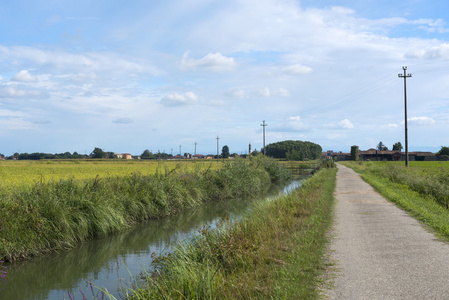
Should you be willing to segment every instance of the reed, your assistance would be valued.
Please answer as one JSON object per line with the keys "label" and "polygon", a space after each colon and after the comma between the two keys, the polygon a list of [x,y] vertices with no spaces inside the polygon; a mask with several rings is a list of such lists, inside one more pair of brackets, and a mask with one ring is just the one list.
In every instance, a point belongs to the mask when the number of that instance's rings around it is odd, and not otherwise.
{"label": "reed", "polygon": [[275,200],[267,200],[256,205],[246,217],[234,223],[225,218],[215,230],[205,227],[199,228],[197,236],[191,240],[178,244],[173,253],[154,255],[152,269],[142,274],[140,279],[133,283],[134,288],[127,292],[128,299],[229,299],[311,299],[319,297],[319,277],[324,267],[324,257],[326,241],[326,233],[331,223],[336,169],[324,168],[306,181],[302,188]]}
{"label": "reed", "polygon": [[[74,247],[78,243],[89,239],[101,237],[118,231],[148,219],[166,217],[188,207],[192,207],[210,201],[261,194],[267,191],[272,181],[276,183],[281,178],[287,178],[288,175],[269,174],[265,166],[272,165],[269,159],[261,158],[250,161],[236,160],[224,163],[217,169],[197,167],[193,168],[185,168],[181,165],[157,170],[153,175],[145,175],[137,172],[127,176],[103,177],[98,176],[88,180],[61,179],[57,181],[41,181],[30,187],[26,186],[9,191],[1,191],[0,196],[0,228],[5,228],[0,234],[0,256],[10,261],[50,251]],[[289,173],[285,170],[279,168],[278,172]]]}

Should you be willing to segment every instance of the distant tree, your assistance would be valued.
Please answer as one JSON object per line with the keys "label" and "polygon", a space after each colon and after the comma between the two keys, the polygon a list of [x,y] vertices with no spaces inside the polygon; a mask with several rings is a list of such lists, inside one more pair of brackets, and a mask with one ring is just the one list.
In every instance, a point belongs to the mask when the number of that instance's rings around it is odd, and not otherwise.
{"label": "distant tree", "polygon": [[440,156],[443,155],[445,155],[449,156],[449,147],[442,146],[440,150],[440,152],[439,150],[436,154]]}
{"label": "distant tree", "polygon": [[273,143],[266,146],[266,155],[276,158],[285,158],[291,160],[296,160],[317,159],[321,157],[322,151],[322,147],[318,144],[306,141],[299,141],[287,140],[284,141]]}
{"label": "distant tree", "polygon": [[385,151],[388,150],[388,146],[387,148],[382,142],[381,140],[377,146],[377,150],[381,151]]}
{"label": "distant tree", "polygon": [[221,157],[224,158],[229,158],[230,154],[229,147],[226,145],[225,144],[222,148],[222,150]]}
{"label": "distant tree", "polygon": [[395,151],[401,151],[403,148],[402,144],[400,143],[402,142],[398,142],[394,144],[392,150]]}
{"label": "distant tree", "polygon": [[251,155],[254,156],[256,156],[261,155],[261,151],[260,153],[256,148],[254,151],[252,151]]}
{"label": "distant tree", "polygon": [[355,145],[351,146],[351,160],[356,161],[360,160],[359,151],[359,147]]}
{"label": "distant tree", "polygon": [[141,155],[141,159],[152,159],[150,158],[154,157],[152,153],[147,149],[146,150],[145,149]]}
{"label": "distant tree", "polygon": [[101,149],[97,147],[96,146],[91,154],[92,158],[106,158],[108,155],[109,154],[105,152]]}

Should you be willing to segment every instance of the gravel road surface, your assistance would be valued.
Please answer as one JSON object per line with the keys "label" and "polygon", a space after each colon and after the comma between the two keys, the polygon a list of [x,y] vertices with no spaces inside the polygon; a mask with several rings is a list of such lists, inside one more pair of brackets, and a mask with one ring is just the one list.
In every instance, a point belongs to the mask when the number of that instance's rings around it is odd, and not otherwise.
{"label": "gravel road surface", "polygon": [[330,289],[325,290],[325,295],[329,299],[449,299],[449,245],[436,239],[434,235],[426,230],[424,226],[378,194],[373,188],[362,180],[360,176],[351,169],[338,164],[335,222],[330,245],[330,258],[336,265],[334,272],[333,285]]}

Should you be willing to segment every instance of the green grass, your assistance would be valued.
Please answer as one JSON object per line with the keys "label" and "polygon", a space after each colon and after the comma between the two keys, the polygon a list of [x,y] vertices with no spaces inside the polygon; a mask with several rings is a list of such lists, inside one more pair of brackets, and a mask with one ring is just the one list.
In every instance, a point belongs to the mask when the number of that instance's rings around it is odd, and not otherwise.
{"label": "green grass", "polygon": [[280,167],[275,161],[262,157],[250,160],[234,160],[225,162],[217,169],[199,167],[191,169],[180,166],[159,171],[150,176],[138,173],[126,176],[100,177],[85,180],[61,179],[59,181],[39,182],[32,186],[27,185],[10,190],[0,192],[0,233],[0,258],[4,257],[9,261],[43,253],[48,251],[72,248],[79,242],[111,234],[148,219],[170,216],[185,208],[200,205],[205,202],[264,194],[272,185],[287,180],[290,176],[287,170]]}
{"label": "green grass", "polygon": [[442,239],[449,241],[449,212],[448,208],[449,196],[449,162],[410,162],[410,168],[405,168],[401,162],[343,162],[343,164],[354,169],[361,174],[362,178],[376,189],[383,196],[397,205],[428,226]]}
{"label": "green grass", "polygon": [[155,255],[152,270],[145,273],[133,283],[134,288],[128,291],[129,299],[267,299],[315,299],[320,297],[319,287],[321,274],[325,268],[323,257],[326,247],[326,233],[331,223],[333,204],[333,194],[335,187],[335,169],[322,169],[304,183],[301,188],[275,200],[262,202],[252,209],[249,215],[234,223],[224,219],[216,231],[204,227],[198,229],[198,235],[191,240],[178,245],[172,254]]}

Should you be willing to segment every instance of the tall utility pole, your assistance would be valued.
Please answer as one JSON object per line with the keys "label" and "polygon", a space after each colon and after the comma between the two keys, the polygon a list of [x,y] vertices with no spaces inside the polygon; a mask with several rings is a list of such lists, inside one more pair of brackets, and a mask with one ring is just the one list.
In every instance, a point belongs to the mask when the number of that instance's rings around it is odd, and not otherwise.
{"label": "tall utility pole", "polygon": [[181,145],[179,145],[180,150],[180,154],[178,155],[182,156],[181,153]]}
{"label": "tall utility pole", "polygon": [[194,155],[196,155],[196,149],[197,143],[195,140],[194,144],[195,146]]}
{"label": "tall utility pole", "polygon": [[406,83],[406,78],[408,77],[412,77],[412,75],[410,74],[406,74],[407,67],[405,66],[402,67],[404,74],[398,74],[398,77],[403,78],[404,78],[404,98],[405,118],[405,157],[406,155],[405,166],[408,167],[409,165],[408,146],[408,136],[407,117],[407,102]]}
{"label": "tall utility pole", "polygon": [[219,161],[219,137],[218,134],[216,140],[217,138],[217,161]]}
{"label": "tall utility pole", "polygon": [[263,126],[263,153],[264,157],[266,153],[265,144],[265,127],[269,125],[265,123],[265,120],[263,120],[263,124],[260,125]]}

